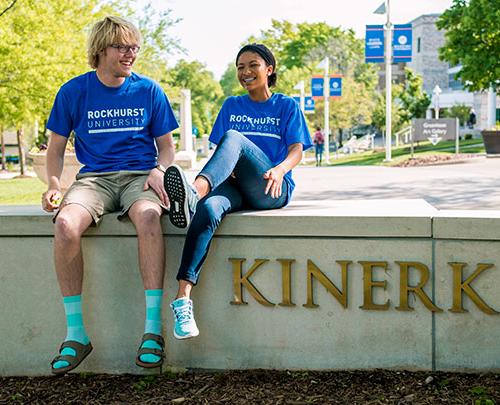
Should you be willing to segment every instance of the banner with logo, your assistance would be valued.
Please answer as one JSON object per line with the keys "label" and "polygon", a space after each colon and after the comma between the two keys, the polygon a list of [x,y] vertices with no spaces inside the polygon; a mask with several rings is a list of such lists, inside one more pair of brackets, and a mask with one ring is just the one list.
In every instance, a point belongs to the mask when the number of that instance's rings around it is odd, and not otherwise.
{"label": "banner with logo", "polygon": [[412,24],[401,24],[394,26],[393,35],[393,63],[404,62],[411,62],[412,58]]}
{"label": "banner with logo", "polygon": [[311,91],[312,97],[323,97],[323,88],[324,80],[323,76],[313,76],[311,80]]}
{"label": "banner with logo", "polygon": [[[304,111],[305,113],[309,113],[314,112],[315,107],[315,103],[314,99],[310,96],[305,96],[304,101]],[[294,96],[293,98],[300,106],[300,96]]]}
{"label": "banner with logo", "polygon": [[330,97],[341,97],[342,95],[342,77],[338,75],[336,76],[331,76],[330,79]]}
{"label": "banner with logo", "polygon": [[384,62],[384,29],[383,25],[366,25],[365,48],[365,63],[380,63]]}

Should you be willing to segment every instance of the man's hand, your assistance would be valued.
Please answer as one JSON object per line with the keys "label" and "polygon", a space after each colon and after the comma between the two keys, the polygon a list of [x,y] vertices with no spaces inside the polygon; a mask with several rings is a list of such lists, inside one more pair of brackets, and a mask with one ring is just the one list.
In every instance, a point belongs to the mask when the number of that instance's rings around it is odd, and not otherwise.
{"label": "man's hand", "polygon": [[277,166],[264,173],[263,177],[268,180],[265,191],[266,196],[270,192],[271,198],[279,198],[282,193],[282,186],[283,178],[286,172],[279,166]]}
{"label": "man's hand", "polygon": [[162,202],[166,207],[170,207],[170,203],[166,192],[164,188],[164,175],[161,171],[154,167],[151,171],[144,185],[144,192],[150,188],[156,193]]}
{"label": "man's hand", "polygon": [[56,189],[48,189],[42,196],[42,201],[41,201],[43,209],[48,212],[52,212],[60,207],[60,205],[62,198],[62,194],[60,190]]}

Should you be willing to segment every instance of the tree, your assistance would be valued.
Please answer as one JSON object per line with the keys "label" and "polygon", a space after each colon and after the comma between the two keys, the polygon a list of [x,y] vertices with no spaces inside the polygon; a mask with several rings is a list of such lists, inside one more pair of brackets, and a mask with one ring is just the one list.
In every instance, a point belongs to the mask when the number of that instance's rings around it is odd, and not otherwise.
{"label": "tree", "polygon": [[442,114],[442,117],[458,118],[459,120],[460,126],[464,126],[467,122],[469,119],[471,111],[471,107],[467,106],[463,104],[455,104],[457,105],[453,105],[450,109],[445,109]]}
{"label": "tree", "polygon": [[[1,17],[0,32],[0,55],[2,55],[2,68],[0,72],[0,123],[7,127],[14,127],[19,130],[24,124],[38,120],[45,122],[59,87],[68,80],[88,70],[86,52],[86,42],[89,29],[92,24],[106,15],[113,14],[134,15],[128,2],[113,3],[102,0],[69,0],[62,2],[55,0],[38,1],[34,0],[26,0],[17,4]],[[155,16],[150,5],[146,5],[141,16],[136,22],[144,37],[144,42],[137,65],[138,71],[154,78],[161,83],[166,84],[168,58],[171,52],[181,49],[174,38],[168,34],[168,29],[178,21],[170,17],[170,9]],[[43,126],[42,134],[46,131]]]}
{"label": "tree", "polygon": [[[400,84],[393,84],[392,90],[392,103],[391,118],[393,134],[397,132],[404,127],[405,124],[408,124],[408,119],[406,113],[396,99],[403,91],[403,86]],[[378,94],[376,103],[372,117],[372,124],[383,131],[386,129],[386,98],[385,93],[381,94]]]}
{"label": "tree", "polygon": [[224,73],[219,82],[223,91],[224,97],[226,98],[233,95],[240,95],[245,94],[245,89],[241,85],[238,80],[236,67],[234,63],[230,63]]}
{"label": "tree", "polygon": [[401,103],[401,110],[400,114],[402,120],[408,122],[413,118],[424,118],[431,101],[430,97],[425,92],[422,87],[423,81],[421,77],[409,68],[405,68],[405,81],[403,86],[395,89],[400,90],[394,93]]}
{"label": "tree", "polygon": [[168,81],[171,87],[175,87],[178,90],[185,88],[191,90],[192,110],[192,118],[193,126],[197,127],[201,134],[209,132],[214,122],[221,105],[223,97],[223,92],[221,86],[214,78],[212,73],[208,71],[202,63],[196,61],[192,62],[188,62],[184,60],[180,60],[173,69],[170,70]]}
{"label": "tree", "polygon": [[452,6],[441,15],[437,23],[437,27],[442,30],[446,30],[445,36],[446,42],[439,52],[441,59],[449,62],[452,66],[461,65],[462,69],[455,75],[463,82],[465,87],[471,90],[485,90],[492,86],[498,85],[500,74],[500,60],[498,56],[500,47],[500,0],[453,0]]}
{"label": "tree", "polygon": [[[86,62],[85,51],[85,30],[90,20],[95,18],[98,0],[69,0],[63,3],[53,0],[43,1],[27,0],[18,3],[1,17],[0,32],[0,53],[2,57],[2,68],[0,72],[0,123],[7,127],[14,127],[18,134],[19,144],[23,144],[24,124],[47,115],[58,87],[66,80],[84,70]],[[24,161],[24,150],[20,150],[20,162]]]}

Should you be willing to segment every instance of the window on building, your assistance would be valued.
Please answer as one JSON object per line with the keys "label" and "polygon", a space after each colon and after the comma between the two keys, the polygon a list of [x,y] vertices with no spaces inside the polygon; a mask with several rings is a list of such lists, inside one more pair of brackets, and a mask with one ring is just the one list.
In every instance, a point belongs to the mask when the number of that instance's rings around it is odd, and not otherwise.
{"label": "window on building", "polygon": [[417,42],[417,53],[420,53],[421,51],[421,37],[418,37]]}

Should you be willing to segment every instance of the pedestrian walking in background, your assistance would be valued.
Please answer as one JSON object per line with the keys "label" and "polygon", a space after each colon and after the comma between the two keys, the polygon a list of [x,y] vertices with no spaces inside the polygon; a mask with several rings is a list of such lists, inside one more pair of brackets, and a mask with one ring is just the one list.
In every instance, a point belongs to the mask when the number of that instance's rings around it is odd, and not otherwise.
{"label": "pedestrian walking in background", "polygon": [[322,157],[324,150],[324,146],[325,138],[322,132],[320,127],[316,127],[316,133],[315,131],[313,142],[315,146],[315,150],[316,166],[321,166],[322,162]]}

